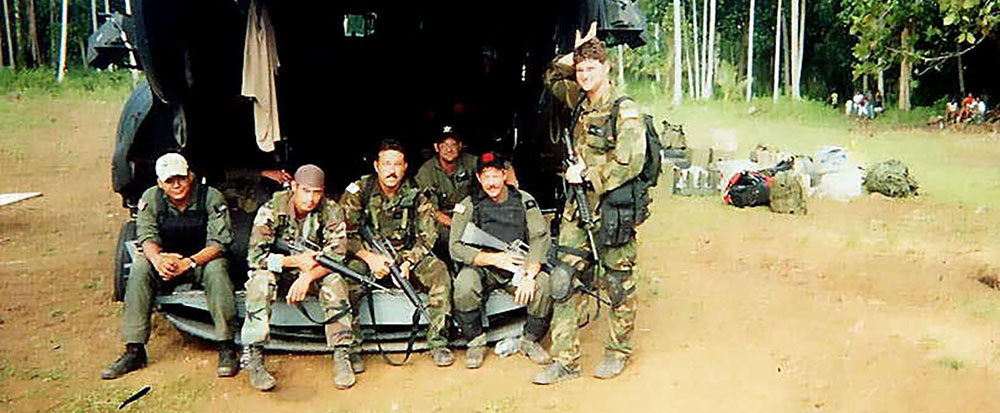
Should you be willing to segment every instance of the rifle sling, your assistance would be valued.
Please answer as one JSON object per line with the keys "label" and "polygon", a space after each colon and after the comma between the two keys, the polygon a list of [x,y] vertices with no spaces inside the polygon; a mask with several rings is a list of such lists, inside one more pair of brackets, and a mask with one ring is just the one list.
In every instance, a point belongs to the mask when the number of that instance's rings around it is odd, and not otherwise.
{"label": "rifle sling", "polygon": [[405,364],[412,354],[414,344],[417,338],[419,330],[420,311],[418,307],[414,309],[412,320],[410,336],[408,340],[404,358],[398,362],[390,358],[382,346],[382,342],[377,329],[377,323],[374,308],[374,302],[373,295],[369,292],[367,295],[369,314],[374,328],[374,339],[381,357],[389,364],[395,366],[401,366]]}

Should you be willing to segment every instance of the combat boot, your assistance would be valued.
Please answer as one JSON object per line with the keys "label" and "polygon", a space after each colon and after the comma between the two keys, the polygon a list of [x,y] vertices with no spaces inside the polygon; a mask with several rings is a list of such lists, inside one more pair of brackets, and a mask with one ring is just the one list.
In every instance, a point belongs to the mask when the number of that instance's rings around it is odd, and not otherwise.
{"label": "combat boot", "polygon": [[356,381],[355,374],[350,359],[349,349],[346,347],[335,347],[333,358],[334,380],[335,387],[342,390],[352,387]]}
{"label": "combat boot", "polygon": [[235,343],[230,341],[219,342],[219,356],[217,366],[217,373],[218,377],[232,377],[238,374],[239,368],[239,362],[237,354],[237,349]]}
{"label": "combat boot", "polygon": [[612,352],[606,352],[604,359],[600,364],[596,366],[593,375],[594,377],[602,379],[611,379],[621,374],[628,362],[628,356]]}
{"label": "combat boot", "polygon": [[454,357],[450,349],[446,347],[437,347],[431,349],[431,356],[435,364],[439,367],[447,367],[453,364],[454,360]]}
{"label": "combat boot", "polygon": [[360,352],[353,352],[353,350],[350,354],[350,361],[352,369],[355,374],[363,373],[366,369],[365,361]]}
{"label": "combat boot", "polygon": [[102,379],[109,380],[118,378],[128,373],[145,367],[147,363],[147,356],[143,343],[127,343],[125,353],[121,356],[113,363],[101,371],[101,375]]}
{"label": "combat boot", "polygon": [[534,384],[544,385],[553,384],[573,379],[580,378],[580,373],[579,368],[569,368],[558,362],[553,362],[547,366],[544,370],[536,375],[533,381]]}
{"label": "combat boot", "polygon": [[260,346],[254,345],[249,345],[244,347],[241,361],[242,368],[248,373],[249,382],[251,386],[261,391],[268,391],[274,388],[276,384],[276,379],[265,369],[264,362],[263,350]]}
{"label": "combat boot", "polygon": [[551,363],[552,361],[551,355],[537,342],[527,337],[522,337],[519,341],[519,350],[529,358],[533,362],[540,365],[545,365]]}

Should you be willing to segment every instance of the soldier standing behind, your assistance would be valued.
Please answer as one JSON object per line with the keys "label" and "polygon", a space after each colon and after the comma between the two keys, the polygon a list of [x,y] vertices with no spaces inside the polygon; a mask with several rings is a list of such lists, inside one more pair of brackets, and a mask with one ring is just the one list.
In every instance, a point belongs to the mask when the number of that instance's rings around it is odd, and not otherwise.
{"label": "soldier standing behind", "polygon": [[355,344],[353,306],[348,298],[356,298],[357,286],[318,264],[315,259],[316,251],[285,255],[273,250],[276,241],[304,239],[322,247],[321,253],[342,262],[346,253],[346,228],[343,211],[338,204],[328,200],[324,197],[325,175],[316,165],[304,165],[297,170],[291,183],[291,189],[277,192],[258,210],[251,232],[247,258],[251,276],[246,283],[246,316],[241,335],[244,348],[243,362],[252,386],[263,391],[271,390],[277,382],[265,368],[262,348],[268,338],[271,310],[280,286],[289,305],[302,302],[308,293],[317,294],[327,317],[340,317],[325,325],[326,344],[334,349],[334,380],[336,388],[345,389],[355,384],[355,374],[365,370],[359,353],[349,353]]}
{"label": "soldier standing behind", "polygon": [[217,373],[221,378],[237,375],[238,367],[234,339],[235,331],[234,321],[236,312],[234,290],[228,271],[228,263],[223,254],[232,241],[229,213],[222,194],[214,188],[197,184],[184,157],[176,153],[169,153],[160,157],[154,164],[159,184],[146,190],[138,202],[137,227],[137,242],[141,249],[131,266],[125,294],[125,312],[122,323],[122,334],[127,349],[120,358],[101,372],[102,379],[114,379],[145,366],[147,359],[144,345],[150,337],[150,318],[156,293],[165,287],[177,285],[177,281],[193,281],[204,286],[209,311],[215,325],[216,338],[220,343]]}
{"label": "soldier standing behind", "polygon": [[[455,316],[469,344],[466,356],[466,367],[474,369],[482,366],[486,353],[486,335],[482,328],[480,306],[494,288],[504,288],[513,293],[516,303],[529,306],[523,334],[519,343],[520,351],[539,364],[551,363],[551,358],[538,342],[547,333],[551,314],[552,301],[547,273],[541,270],[541,264],[547,258],[551,245],[549,226],[542,215],[537,203],[531,195],[505,183],[506,168],[500,157],[493,153],[486,153],[479,158],[476,173],[482,191],[475,191],[456,206],[450,234],[449,245],[453,260],[462,265],[454,283]],[[507,244],[517,241],[528,243],[527,257],[521,257],[502,251],[483,250],[463,243],[461,239],[470,223]]]}
{"label": "soldier standing behind", "polygon": [[470,194],[476,166],[476,157],[463,151],[463,142],[451,126],[445,126],[437,141],[433,146],[436,153],[435,157],[426,161],[420,168],[415,176],[415,180],[421,189],[429,192],[436,208],[434,215],[438,232],[438,237],[434,249],[435,254],[444,259],[448,259],[448,240],[454,206]]}
{"label": "soldier standing behind", "polygon": [[[406,178],[407,163],[402,145],[395,140],[385,140],[380,144],[374,166],[377,175],[366,175],[348,186],[340,201],[346,214],[349,248],[364,265],[360,270],[365,273],[369,272],[380,279],[390,272],[389,266],[394,263],[398,264],[403,276],[411,280],[416,279],[415,288],[423,287],[429,296],[428,309],[430,316],[427,339],[431,355],[436,365],[442,367],[451,365],[455,359],[447,346],[446,321],[451,309],[451,281],[446,264],[431,253],[438,235],[434,217],[435,208],[429,197],[410,180]],[[362,225],[368,225],[376,236],[387,239],[398,253],[399,257],[389,257],[382,255],[366,246],[359,232]]]}
{"label": "soldier standing behind", "polygon": [[[583,38],[577,31],[574,52],[557,58],[545,73],[545,84],[555,97],[574,110],[573,149],[580,159],[566,169],[566,179],[572,185],[587,185],[586,195],[589,205],[577,205],[575,200],[568,200],[561,219],[559,246],[580,250],[590,250],[587,235],[581,224],[578,208],[587,207],[593,212],[598,204],[606,205],[609,192],[629,183],[641,172],[645,157],[646,143],[641,115],[635,102],[621,99],[622,93],[611,84],[609,75],[611,68],[604,43],[596,38],[596,21]],[[613,303],[609,323],[609,337],[605,344],[605,358],[594,370],[594,376],[603,379],[615,377],[623,371],[633,350],[631,341],[637,305],[633,274],[636,263],[636,244],[633,228],[624,228],[611,235],[607,223],[602,222],[598,231],[600,242],[598,254],[601,263],[593,268],[595,278]],[[548,384],[579,377],[579,339],[577,315],[580,310],[581,299],[577,294],[572,299],[554,303],[552,326],[552,351],[555,362],[535,377],[535,384]],[[562,260],[582,271],[586,263],[578,257],[566,254]],[[612,109],[618,103],[617,125],[610,125]]]}

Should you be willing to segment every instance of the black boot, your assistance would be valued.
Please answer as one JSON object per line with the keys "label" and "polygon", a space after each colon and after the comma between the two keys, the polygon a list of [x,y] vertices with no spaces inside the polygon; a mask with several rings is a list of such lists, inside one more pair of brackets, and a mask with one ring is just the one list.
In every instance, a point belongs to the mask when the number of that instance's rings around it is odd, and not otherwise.
{"label": "black boot", "polygon": [[472,342],[477,337],[483,333],[480,311],[478,309],[471,311],[455,311],[455,319],[458,323],[464,337],[468,342]]}
{"label": "black boot", "polygon": [[217,373],[218,377],[232,377],[238,374],[239,368],[239,363],[236,346],[233,341],[225,341],[219,343],[219,355],[217,367]]}
{"label": "black boot", "polygon": [[101,371],[101,375],[102,379],[109,380],[118,378],[128,373],[145,367],[147,363],[147,357],[143,343],[127,343],[125,353],[121,356],[113,363]]}

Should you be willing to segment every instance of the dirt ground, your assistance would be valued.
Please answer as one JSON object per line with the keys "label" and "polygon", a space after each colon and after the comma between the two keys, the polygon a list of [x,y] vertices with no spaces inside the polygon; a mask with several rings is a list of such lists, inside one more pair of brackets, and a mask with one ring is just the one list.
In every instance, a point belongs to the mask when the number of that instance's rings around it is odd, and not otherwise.
{"label": "dirt ground", "polygon": [[[118,334],[121,305],[108,300],[110,268],[118,226],[127,218],[118,196],[110,190],[109,163],[121,100],[28,98],[0,103],[0,192],[41,191],[44,196],[0,209],[0,411],[110,411],[127,395],[149,383],[153,392],[127,409],[134,411],[443,411],[511,412],[516,411],[977,412],[1000,411],[1000,346],[1000,293],[976,281],[982,277],[996,277],[1000,254],[997,231],[1000,214],[991,207],[944,202],[933,196],[901,201],[868,196],[846,204],[813,199],[808,216],[779,216],[762,209],[735,210],[714,198],[676,198],[659,187],[652,219],[641,228],[639,310],[634,360],[622,377],[609,381],[584,378],[550,387],[537,387],[528,382],[537,368],[524,358],[488,358],[485,367],[472,372],[458,365],[440,370],[423,354],[401,369],[369,357],[368,369],[349,392],[334,389],[328,356],[276,354],[267,360],[280,382],[275,392],[262,394],[250,389],[243,374],[233,380],[214,378],[216,352],[210,344],[184,337],[157,316],[150,346],[150,367],[115,381],[100,381],[99,370],[123,350]],[[604,316],[582,334],[585,374],[599,359],[606,327]],[[995,141],[967,134],[947,138],[964,141],[967,155],[995,168]]]}

